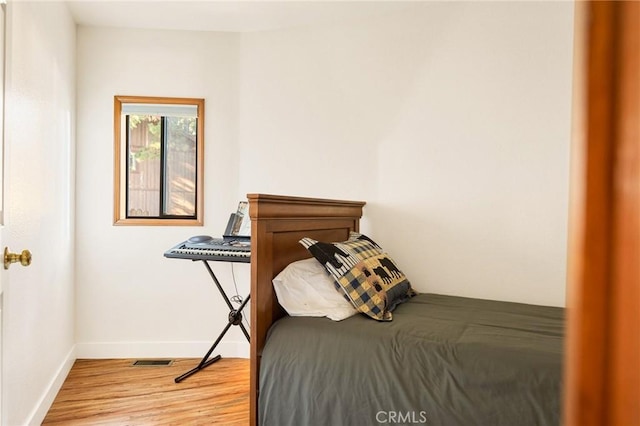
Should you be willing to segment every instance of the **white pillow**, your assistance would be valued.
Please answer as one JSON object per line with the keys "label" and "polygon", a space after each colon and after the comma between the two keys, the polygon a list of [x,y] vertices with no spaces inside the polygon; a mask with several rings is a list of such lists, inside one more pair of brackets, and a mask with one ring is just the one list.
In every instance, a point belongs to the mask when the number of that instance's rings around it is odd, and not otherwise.
{"label": "white pillow", "polygon": [[314,257],[291,263],[272,280],[279,303],[287,312],[291,316],[327,317],[335,321],[340,321],[356,314],[357,312],[351,303],[344,298],[335,287],[333,278],[329,276],[325,268]]}

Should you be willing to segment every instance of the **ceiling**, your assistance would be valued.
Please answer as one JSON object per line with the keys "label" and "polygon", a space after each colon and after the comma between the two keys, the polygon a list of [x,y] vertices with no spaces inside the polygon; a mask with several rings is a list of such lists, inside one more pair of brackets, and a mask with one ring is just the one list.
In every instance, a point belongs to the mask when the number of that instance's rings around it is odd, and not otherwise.
{"label": "ceiling", "polygon": [[140,0],[122,1],[98,0],[72,0],[67,2],[78,25],[131,28],[207,31],[251,32],[303,26],[335,23],[355,20],[398,12],[418,5],[421,1],[300,1],[246,1],[242,0],[230,1],[205,0],[195,1]]}

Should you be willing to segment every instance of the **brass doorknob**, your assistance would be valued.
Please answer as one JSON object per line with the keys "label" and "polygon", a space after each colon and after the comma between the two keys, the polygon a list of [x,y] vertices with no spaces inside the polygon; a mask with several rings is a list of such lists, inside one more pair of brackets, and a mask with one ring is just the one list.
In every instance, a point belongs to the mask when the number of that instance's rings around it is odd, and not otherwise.
{"label": "brass doorknob", "polygon": [[32,256],[29,250],[23,250],[21,254],[14,253],[10,253],[8,247],[5,247],[4,252],[4,269],[7,270],[12,263],[20,262],[22,266],[28,266],[31,264]]}

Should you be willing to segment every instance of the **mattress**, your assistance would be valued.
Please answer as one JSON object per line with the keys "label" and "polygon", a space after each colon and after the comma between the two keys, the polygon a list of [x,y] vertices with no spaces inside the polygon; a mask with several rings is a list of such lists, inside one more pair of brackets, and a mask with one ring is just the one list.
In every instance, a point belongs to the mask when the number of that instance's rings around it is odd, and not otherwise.
{"label": "mattress", "polygon": [[432,425],[556,425],[560,422],[564,309],[558,308],[430,294],[421,294],[395,309],[392,322],[377,322],[360,315],[336,323],[326,318],[284,317],[271,327],[261,360],[258,416],[261,425],[333,425],[427,424]]}

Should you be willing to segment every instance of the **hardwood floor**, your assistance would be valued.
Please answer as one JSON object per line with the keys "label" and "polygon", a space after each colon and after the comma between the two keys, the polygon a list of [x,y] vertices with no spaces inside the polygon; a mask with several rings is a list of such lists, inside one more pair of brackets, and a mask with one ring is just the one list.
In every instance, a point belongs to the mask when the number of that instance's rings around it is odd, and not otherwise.
{"label": "hardwood floor", "polygon": [[198,364],[198,359],[178,359],[170,366],[132,366],[133,360],[120,359],[108,360],[77,360],[45,418],[43,425],[238,425],[249,424],[249,359],[224,358],[179,383],[173,379]]}

